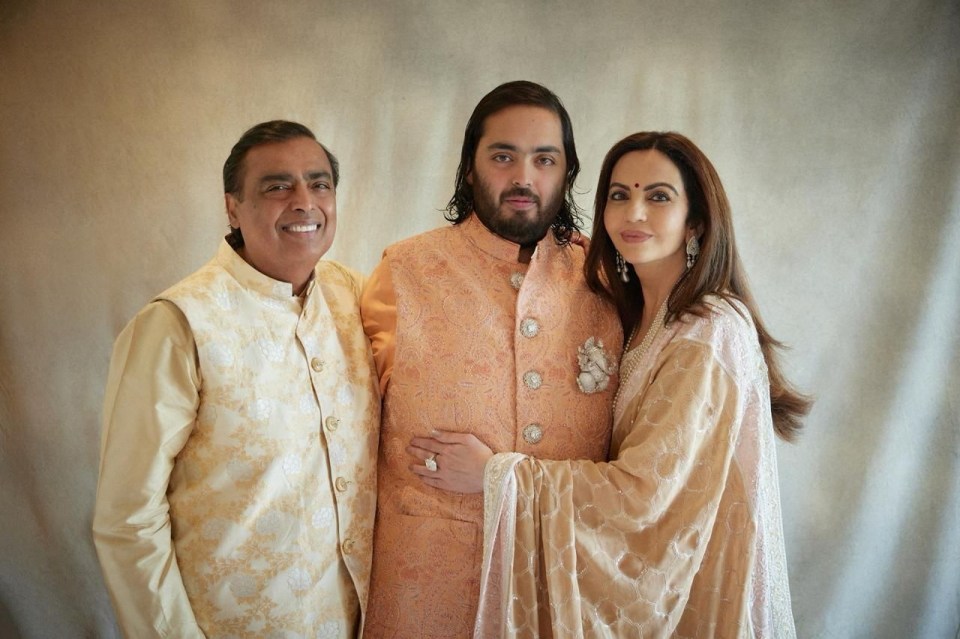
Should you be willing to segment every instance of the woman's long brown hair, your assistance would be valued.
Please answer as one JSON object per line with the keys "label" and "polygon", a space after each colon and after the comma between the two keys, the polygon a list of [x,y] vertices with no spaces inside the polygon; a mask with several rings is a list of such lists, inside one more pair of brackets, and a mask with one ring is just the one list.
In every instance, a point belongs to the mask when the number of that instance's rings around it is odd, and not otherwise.
{"label": "woman's long brown hair", "polygon": [[696,231],[701,245],[699,257],[694,265],[683,274],[669,297],[667,305],[667,321],[674,321],[686,312],[701,316],[707,313],[703,298],[709,295],[739,299],[752,316],[769,374],[771,407],[775,431],[784,440],[793,441],[802,427],[801,418],[809,412],[813,399],[798,392],[785,377],[776,351],[784,346],[769,334],[760,316],[735,245],[730,205],[716,170],[700,149],[684,136],[673,132],[642,132],[631,135],[616,143],[606,155],[601,170],[596,194],[593,232],[585,264],[585,276],[591,289],[612,301],[619,311],[626,336],[639,321],[643,307],[642,289],[631,265],[627,265],[631,276],[626,284],[621,281],[615,265],[615,249],[603,222],[612,171],[621,157],[629,152],[655,149],[667,156],[679,169],[689,200],[688,225]]}

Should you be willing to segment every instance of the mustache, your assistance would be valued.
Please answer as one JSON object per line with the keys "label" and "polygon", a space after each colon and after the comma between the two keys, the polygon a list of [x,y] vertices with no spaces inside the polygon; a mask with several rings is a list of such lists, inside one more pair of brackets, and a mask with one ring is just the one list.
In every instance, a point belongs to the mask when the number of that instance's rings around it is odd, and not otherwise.
{"label": "mustache", "polygon": [[515,187],[501,194],[500,201],[502,202],[511,197],[524,197],[533,200],[536,204],[540,204],[540,198],[529,189],[524,187]]}

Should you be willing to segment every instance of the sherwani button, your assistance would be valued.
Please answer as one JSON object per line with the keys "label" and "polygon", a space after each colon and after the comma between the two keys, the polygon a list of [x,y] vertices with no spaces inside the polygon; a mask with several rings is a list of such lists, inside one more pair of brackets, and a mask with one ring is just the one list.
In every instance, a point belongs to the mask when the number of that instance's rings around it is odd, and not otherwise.
{"label": "sherwani button", "polygon": [[343,477],[337,477],[335,481],[335,487],[338,492],[345,492],[347,489],[350,482]]}
{"label": "sherwani button", "polygon": [[316,372],[321,372],[324,368],[324,362],[316,357],[312,359],[310,364],[312,369]]}
{"label": "sherwani button", "polygon": [[510,277],[510,284],[514,289],[519,290],[524,280],[524,274],[520,272],[513,272]]}
{"label": "sherwani button", "polygon": [[536,390],[540,388],[542,384],[542,375],[536,371],[531,370],[523,374],[523,381],[526,387],[532,390]]}
{"label": "sherwani button", "polygon": [[340,424],[340,419],[335,416],[330,415],[325,420],[325,425],[327,430],[331,432],[336,431]]}
{"label": "sherwani button", "polygon": [[523,336],[528,338],[532,338],[538,335],[540,328],[538,322],[531,318],[526,318],[521,322],[520,331]]}
{"label": "sherwani button", "polygon": [[533,423],[528,425],[523,429],[522,434],[525,441],[530,444],[537,444],[542,440],[543,434],[543,428],[538,424]]}
{"label": "sherwani button", "polygon": [[341,547],[342,554],[347,555],[351,554],[354,550],[355,544],[354,539],[348,538],[342,542]]}

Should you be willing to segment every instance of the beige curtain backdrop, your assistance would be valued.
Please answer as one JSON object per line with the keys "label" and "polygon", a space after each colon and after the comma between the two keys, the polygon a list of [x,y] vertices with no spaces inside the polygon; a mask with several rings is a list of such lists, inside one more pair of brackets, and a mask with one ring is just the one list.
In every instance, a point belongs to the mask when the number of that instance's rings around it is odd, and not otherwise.
{"label": "beige curtain backdrop", "polygon": [[544,83],[560,94],[572,116],[583,165],[579,202],[589,210],[602,155],[618,138],[641,129],[674,129],[692,137],[716,163],[733,203],[739,244],[765,318],[774,334],[789,344],[788,371],[818,399],[800,443],[780,448],[780,473],[794,610],[800,637],[957,637],[960,624],[960,77],[960,5],[955,1],[597,1],[319,1],[88,2],[0,0],[0,637],[118,637],[91,540],[103,388],[112,340],[144,302],[209,259],[226,228],[219,171],[231,146],[248,125],[282,117],[307,123],[342,159],[338,236],[329,256],[368,273],[387,244],[444,223],[440,210],[450,197],[464,125],[478,98],[502,81],[524,78]]}

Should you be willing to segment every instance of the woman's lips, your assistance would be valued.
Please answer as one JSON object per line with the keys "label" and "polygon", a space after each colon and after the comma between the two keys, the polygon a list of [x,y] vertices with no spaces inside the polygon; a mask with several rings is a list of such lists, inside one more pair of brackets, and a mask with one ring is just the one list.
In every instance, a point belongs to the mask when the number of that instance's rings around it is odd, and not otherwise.
{"label": "woman's lips", "polygon": [[653,235],[639,231],[625,231],[621,233],[621,238],[628,243],[640,243],[650,239]]}

